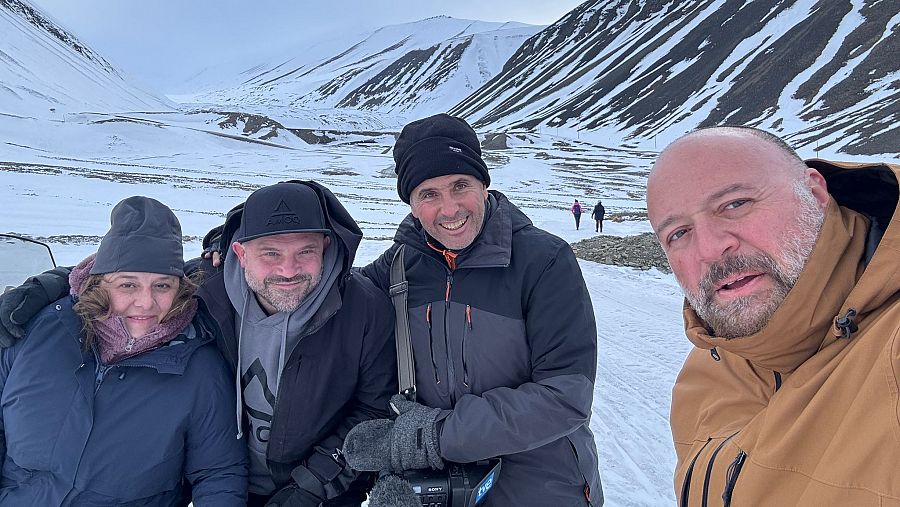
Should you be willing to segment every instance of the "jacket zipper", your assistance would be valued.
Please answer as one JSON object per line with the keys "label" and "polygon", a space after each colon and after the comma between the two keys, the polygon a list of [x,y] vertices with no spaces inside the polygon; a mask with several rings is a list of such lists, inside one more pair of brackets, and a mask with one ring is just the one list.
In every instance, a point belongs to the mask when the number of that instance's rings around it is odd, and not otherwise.
{"label": "jacket zipper", "polygon": [[467,343],[472,326],[471,311],[471,306],[467,304],[465,313],[466,317],[466,322],[463,335],[462,344],[462,361],[464,378],[463,376],[463,383],[466,388],[469,388],[469,382],[466,350],[467,352]]}
{"label": "jacket zipper", "polygon": [[[272,436],[277,434],[275,431],[275,426],[278,403],[281,398],[280,391],[284,384],[284,373],[287,369],[302,340],[306,337],[315,333],[324,326],[325,322],[328,322],[337,310],[315,327],[307,330],[300,335],[297,342],[291,350],[285,361],[284,368],[279,374],[278,379],[278,385],[275,393],[275,401],[272,408],[272,419],[269,426],[270,442],[271,444]],[[272,445],[267,445],[266,452],[267,469],[269,470],[270,476],[274,477],[268,463],[270,454],[273,447]],[[302,361],[302,356],[297,356],[297,365],[298,371]]]}
{"label": "jacket zipper", "polygon": [[591,503],[590,492],[590,486],[587,479],[581,471],[580,461],[577,450],[574,444],[568,436],[566,439],[569,444],[573,454],[575,461],[575,465],[579,472],[584,482],[584,490],[583,490],[585,498],[587,501],[589,506],[594,505]]}
{"label": "jacket zipper", "polygon": [[724,507],[729,507],[730,505],[734,489],[739,475],[746,458],[746,453],[742,450],[740,450],[735,459],[728,468],[726,476],[726,484],[722,496]]}
{"label": "jacket zipper", "polygon": [[429,348],[435,383],[439,385],[441,382],[439,376],[435,358],[434,349],[434,344],[432,328],[432,323],[431,314],[432,304],[428,303],[426,310],[426,321],[428,329],[429,339]]}
{"label": "jacket zipper", "polygon": [[687,470],[684,479],[680,497],[680,507],[687,507],[689,498],[690,484],[694,467],[699,456],[710,442],[712,438],[708,438],[701,449],[696,453]]}
{"label": "jacket zipper", "polygon": [[709,490],[709,486],[714,465],[717,455],[726,444],[734,437],[735,433],[722,441],[713,452],[707,465],[707,468],[704,480],[702,500],[702,506],[707,507],[708,503]]}
{"label": "jacket zipper", "polygon": [[[269,428],[269,442],[266,447],[266,467],[271,477],[275,477],[269,465],[270,455],[271,449],[274,447],[271,444],[272,440],[272,436],[278,434],[274,431],[275,427],[276,417],[279,400],[282,398],[279,393],[284,383],[283,375],[290,361],[289,357],[285,363],[285,367],[279,375],[279,382],[275,394],[275,400],[272,409],[272,419]],[[302,355],[297,360],[297,365],[298,371],[302,361]]]}
{"label": "jacket zipper", "polygon": [[98,362],[98,367],[95,376],[95,384],[94,395],[98,392],[103,380],[104,380],[106,373],[114,367],[114,365],[103,365]]}
{"label": "jacket zipper", "polygon": [[455,393],[455,372],[453,366],[452,353],[450,345],[450,323],[448,317],[450,313],[450,296],[452,285],[452,272],[447,272],[447,282],[445,296],[444,327],[444,333],[445,349],[447,357],[448,392],[452,403],[455,404],[456,400]]}

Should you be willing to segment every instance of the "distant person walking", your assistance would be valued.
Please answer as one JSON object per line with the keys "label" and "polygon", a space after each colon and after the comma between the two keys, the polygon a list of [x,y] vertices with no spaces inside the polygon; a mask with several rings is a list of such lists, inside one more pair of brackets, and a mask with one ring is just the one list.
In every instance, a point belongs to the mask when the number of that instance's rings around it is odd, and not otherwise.
{"label": "distant person walking", "polygon": [[575,199],[574,203],[571,208],[571,211],[575,218],[576,230],[578,230],[580,226],[580,218],[583,210],[581,205],[577,199]]}
{"label": "distant person walking", "polygon": [[595,221],[595,232],[602,232],[603,221],[605,213],[605,209],[601,201],[598,200],[598,202],[594,208],[592,213],[592,217]]}

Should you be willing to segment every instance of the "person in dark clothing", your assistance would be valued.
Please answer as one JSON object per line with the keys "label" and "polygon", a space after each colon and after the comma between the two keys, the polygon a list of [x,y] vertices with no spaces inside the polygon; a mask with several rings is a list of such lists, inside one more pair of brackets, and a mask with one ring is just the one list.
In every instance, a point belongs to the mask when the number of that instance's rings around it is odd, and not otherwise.
{"label": "person in dark clothing", "polygon": [[[398,247],[404,244],[410,333],[414,355],[418,404],[396,395],[391,402],[402,414],[393,422],[385,420],[362,423],[349,433],[343,448],[349,463],[357,469],[399,473],[404,468],[441,468],[445,462],[466,462],[502,456],[501,474],[482,505],[496,506],[603,505],[594,437],[589,427],[597,358],[597,332],[590,299],[575,256],[566,242],[534,226],[529,219],[500,192],[486,190],[491,180],[475,131],[462,119],[441,114],[413,122],[403,129],[394,147],[399,196],[412,210],[399,226],[392,247],[361,271],[385,291],[389,290],[391,262]],[[374,487],[369,507],[414,503],[410,486],[387,474]],[[392,455],[416,454],[416,459],[396,467],[389,462]]]}
{"label": "person in dark clothing", "polygon": [[577,199],[575,199],[574,203],[571,208],[571,212],[574,217],[577,231],[580,227],[580,218],[583,210],[581,205]]}
{"label": "person in dark clothing", "polygon": [[[389,416],[388,400],[396,385],[393,308],[387,297],[367,278],[350,270],[362,233],[353,219],[330,190],[315,182],[289,181],[261,188],[228,213],[225,224],[209,233],[203,243],[224,255],[220,267],[208,259],[191,261],[191,266],[208,274],[197,292],[200,307],[207,311],[221,334],[217,343],[234,376],[238,399],[236,416],[249,443],[249,506],[360,506],[371,481],[369,474],[360,474],[348,468],[340,450],[346,433],[359,422]],[[17,303],[0,300],[0,309],[28,305],[28,283],[13,292]],[[21,310],[12,317],[23,320],[27,311]],[[46,273],[42,283],[54,284]],[[32,288],[42,282],[33,279]]]}
{"label": "person in dark clothing", "polygon": [[601,201],[598,200],[598,202],[594,208],[592,214],[592,218],[596,221],[595,228],[595,232],[602,232],[603,221],[605,214],[605,209]]}
{"label": "person in dark clothing", "polygon": [[44,308],[27,326],[24,338],[0,352],[0,384],[2,388],[2,481],[0,505],[116,505],[173,506],[191,500],[195,506],[244,506],[247,495],[246,443],[234,438],[237,429],[233,413],[235,398],[224,361],[213,345],[217,335],[207,315],[192,296],[196,284],[184,276],[181,228],[172,210],[152,199],[135,195],[114,206],[109,230],[96,253],[83,261],[70,273],[71,293]]}

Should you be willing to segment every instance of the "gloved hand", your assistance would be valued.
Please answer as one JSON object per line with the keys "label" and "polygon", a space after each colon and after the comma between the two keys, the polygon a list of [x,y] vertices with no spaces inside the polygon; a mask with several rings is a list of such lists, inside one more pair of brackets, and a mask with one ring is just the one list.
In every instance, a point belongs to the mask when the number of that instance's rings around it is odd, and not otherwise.
{"label": "gloved hand", "polygon": [[416,496],[408,482],[397,475],[389,474],[378,479],[373,488],[369,496],[368,507],[422,507],[421,503]]}
{"label": "gloved hand", "polygon": [[317,507],[321,505],[324,500],[320,498],[308,491],[299,487],[295,483],[283,488],[270,498],[265,507]]}
{"label": "gloved hand", "polygon": [[361,471],[383,471],[400,472],[405,470],[426,468],[443,469],[443,463],[439,450],[439,436],[436,429],[436,419],[440,413],[440,409],[425,407],[398,394],[391,397],[391,406],[400,415],[394,420],[380,419],[361,422],[349,431],[344,441],[343,452],[346,460],[353,469]]}
{"label": "gloved hand", "polygon": [[218,250],[220,247],[221,237],[224,225],[219,225],[208,231],[202,240],[201,245],[205,253],[208,250]]}
{"label": "gloved hand", "polygon": [[297,467],[293,470],[291,475],[293,480],[289,485],[283,488],[270,498],[265,507],[316,507],[323,503],[325,499],[325,495],[324,486],[314,474],[307,468],[301,465]]}
{"label": "gloved hand", "polygon": [[224,226],[223,224],[210,230],[204,237],[202,241],[202,245],[203,249],[201,255],[201,259],[211,259],[214,267],[219,267],[224,259],[226,253],[222,250],[221,243],[221,236]]}
{"label": "gloved hand", "polygon": [[66,295],[69,289],[68,280],[69,268],[60,267],[29,278],[21,285],[4,293],[0,297],[0,347],[5,348],[11,346],[25,334],[25,326],[31,318],[47,305]]}

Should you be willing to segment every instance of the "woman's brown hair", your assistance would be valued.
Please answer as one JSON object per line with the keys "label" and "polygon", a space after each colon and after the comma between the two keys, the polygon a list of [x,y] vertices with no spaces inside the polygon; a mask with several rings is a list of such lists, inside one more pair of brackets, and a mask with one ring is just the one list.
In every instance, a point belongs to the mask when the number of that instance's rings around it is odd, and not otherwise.
{"label": "woman's brown hair", "polygon": [[[111,317],[109,297],[107,290],[101,286],[106,274],[97,274],[89,276],[85,283],[84,288],[73,308],[76,314],[81,318],[84,334],[83,346],[84,350],[89,350],[93,343],[96,333],[94,326],[95,321],[104,321]],[[186,310],[195,291],[198,287],[203,274],[198,272],[188,276],[182,276],[179,280],[179,286],[171,308],[161,320],[163,322],[179,315]]]}

